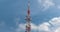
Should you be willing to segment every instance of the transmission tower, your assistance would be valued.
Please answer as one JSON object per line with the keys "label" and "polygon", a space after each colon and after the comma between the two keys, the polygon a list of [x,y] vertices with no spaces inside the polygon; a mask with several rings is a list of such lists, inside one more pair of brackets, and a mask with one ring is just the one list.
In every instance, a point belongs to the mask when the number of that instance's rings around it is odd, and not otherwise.
{"label": "transmission tower", "polygon": [[31,32],[31,22],[30,11],[30,0],[28,0],[28,6],[27,15],[25,21],[26,19],[26,31],[24,32]]}

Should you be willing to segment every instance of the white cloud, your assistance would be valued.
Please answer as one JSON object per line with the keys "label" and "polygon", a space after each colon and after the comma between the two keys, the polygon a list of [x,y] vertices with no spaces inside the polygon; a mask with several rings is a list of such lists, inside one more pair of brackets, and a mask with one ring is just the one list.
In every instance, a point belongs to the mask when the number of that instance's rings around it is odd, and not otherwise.
{"label": "white cloud", "polygon": [[55,25],[59,26],[60,24],[60,17],[56,17],[52,19],[48,22],[51,23],[53,25]]}
{"label": "white cloud", "polygon": [[44,24],[39,25],[39,31],[50,31],[49,28],[50,24],[48,23],[42,23]]}
{"label": "white cloud", "polygon": [[18,32],[22,31],[20,30],[25,30],[25,25],[27,24],[19,24],[17,29],[15,30]]}
{"label": "white cloud", "polygon": [[[50,22],[45,22],[41,24],[37,25],[36,25],[32,23],[31,24],[31,30],[35,30],[34,31],[38,30],[40,32],[59,32],[60,30],[60,17],[55,17],[50,20],[48,21]],[[19,24],[18,28],[17,29],[18,32],[19,32],[23,30],[25,30],[25,25],[27,24]],[[53,25],[53,26],[52,27],[52,25]]]}
{"label": "white cloud", "polygon": [[[55,17],[48,22],[53,25],[52,27],[53,27],[54,32],[58,32],[60,28],[59,27],[60,27],[60,17]],[[58,29],[59,28],[59,29]]]}
{"label": "white cloud", "polygon": [[[19,24],[18,28],[17,29],[18,32],[22,31],[20,30],[25,30],[25,28],[26,24]],[[33,30],[37,30],[37,26],[35,24],[31,23],[31,29]]]}
{"label": "white cloud", "polygon": [[[41,24],[41,26],[39,23],[39,26],[32,23],[31,24],[31,30],[37,30],[42,31],[40,30],[45,31],[49,31],[49,27],[47,27],[51,25],[50,24],[46,22],[46,23]],[[17,29],[18,32],[20,32],[20,30],[25,30],[25,25],[27,24],[19,24],[18,28]]]}
{"label": "white cloud", "polygon": [[31,29],[33,30],[37,30],[38,27],[36,27],[38,26],[32,23],[31,24]]}
{"label": "white cloud", "polygon": [[41,5],[43,9],[44,10],[48,9],[50,7],[55,5],[55,3],[53,3],[53,0],[38,0],[38,3],[41,4]]}
{"label": "white cloud", "polygon": [[58,28],[57,28],[55,32],[60,32],[60,27]]}

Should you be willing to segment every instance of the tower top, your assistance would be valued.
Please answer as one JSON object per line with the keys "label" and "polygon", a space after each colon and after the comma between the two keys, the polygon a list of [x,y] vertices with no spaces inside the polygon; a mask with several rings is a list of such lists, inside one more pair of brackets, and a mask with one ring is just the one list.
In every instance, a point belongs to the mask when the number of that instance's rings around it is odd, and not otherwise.
{"label": "tower top", "polygon": [[30,13],[30,0],[28,0],[28,11],[27,12],[29,17]]}

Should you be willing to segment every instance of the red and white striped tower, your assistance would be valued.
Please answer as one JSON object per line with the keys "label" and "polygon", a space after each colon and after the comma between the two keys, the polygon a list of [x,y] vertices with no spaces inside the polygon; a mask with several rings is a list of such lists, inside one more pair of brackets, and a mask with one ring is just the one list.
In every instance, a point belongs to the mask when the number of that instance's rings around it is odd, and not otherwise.
{"label": "red and white striped tower", "polygon": [[31,30],[31,23],[30,25],[31,21],[30,17],[31,19],[30,14],[30,0],[28,0],[28,9],[26,19],[26,31],[24,32],[30,32]]}

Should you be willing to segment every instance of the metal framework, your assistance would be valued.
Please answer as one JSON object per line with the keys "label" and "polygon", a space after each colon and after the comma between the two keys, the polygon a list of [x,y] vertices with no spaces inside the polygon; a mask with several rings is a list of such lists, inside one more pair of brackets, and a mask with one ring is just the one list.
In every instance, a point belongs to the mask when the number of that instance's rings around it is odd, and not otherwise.
{"label": "metal framework", "polygon": [[28,0],[28,8],[27,15],[25,21],[26,19],[26,31],[24,32],[31,32],[31,23],[30,25],[31,21],[30,12],[30,0]]}

